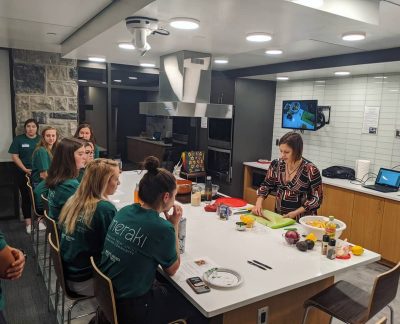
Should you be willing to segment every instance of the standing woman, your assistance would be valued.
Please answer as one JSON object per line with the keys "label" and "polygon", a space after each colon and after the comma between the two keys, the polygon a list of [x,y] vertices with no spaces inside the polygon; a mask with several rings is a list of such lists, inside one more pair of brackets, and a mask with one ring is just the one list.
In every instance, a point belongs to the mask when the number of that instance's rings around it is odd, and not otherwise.
{"label": "standing woman", "polygon": [[40,136],[37,135],[39,126],[36,120],[32,119],[27,119],[24,125],[25,133],[15,137],[10,147],[8,152],[12,154],[12,161],[17,165],[16,179],[21,194],[22,204],[22,210],[25,221],[26,231],[29,235],[32,229],[31,222],[31,202],[28,188],[26,184],[27,180],[25,176],[26,175],[30,176],[32,171],[32,163],[31,165],[32,154],[37,144],[40,140]]}
{"label": "standing woman", "polygon": [[281,137],[279,143],[280,159],[273,160],[264,180],[257,191],[258,198],[252,212],[257,215],[264,217],[262,210],[262,203],[271,191],[276,191],[275,211],[283,216],[292,218],[298,220],[305,215],[315,215],[322,202],[323,196],[321,175],[316,166],[302,157],[303,147],[303,142],[300,134],[294,132],[290,132]]}
{"label": "standing woman", "polygon": [[57,222],[62,208],[70,196],[71,197],[75,192],[79,185],[77,178],[79,173],[79,169],[83,168],[86,161],[86,157],[84,144],[81,140],[73,138],[63,138],[57,146],[54,155],[52,163],[48,172],[48,176],[46,179],[46,185],[49,189],[48,194],[49,216]]}
{"label": "standing woman", "polygon": [[58,135],[56,129],[52,127],[48,126],[43,129],[41,135],[42,135],[41,139],[33,153],[32,158],[32,181],[34,189],[39,183],[39,182],[47,178],[47,172],[50,167],[53,156],[54,151],[57,144]]}
{"label": "standing woman", "polygon": [[119,166],[117,162],[107,159],[97,159],[87,164],[85,174],[78,189],[65,204],[62,210],[59,218],[59,222],[62,232],[60,245],[62,258],[64,262],[64,272],[67,280],[67,284],[72,291],[81,295],[90,296],[94,295],[92,279],[93,274],[93,270],[91,265],[90,256],[93,256],[97,263],[100,261],[101,253],[108,228],[117,211],[114,205],[108,200],[108,196],[114,194],[119,184]]}
{"label": "standing woman", "polygon": [[[108,230],[103,249],[100,268],[112,281],[115,294],[119,324],[142,323],[168,323],[175,319],[194,316],[187,321],[192,324],[197,315],[202,319],[193,306],[171,287],[154,281],[159,264],[169,276],[174,275],[180,266],[180,259],[178,239],[178,227],[182,214],[182,208],[174,203],[177,190],[176,181],[173,175],[168,171],[159,167],[159,160],[154,157],[147,157],[144,164],[147,171],[139,183],[139,196],[144,205],[132,204],[121,209],[114,218]],[[160,213],[164,213],[165,219],[160,217]]]}
{"label": "standing woman", "polygon": [[85,123],[79,125],[74,136],[76,138],[82,138],[93,143],[94,147],[94,159],[99,158],[99,148],[96,144],[95,138],[91,125],[87,123]]}

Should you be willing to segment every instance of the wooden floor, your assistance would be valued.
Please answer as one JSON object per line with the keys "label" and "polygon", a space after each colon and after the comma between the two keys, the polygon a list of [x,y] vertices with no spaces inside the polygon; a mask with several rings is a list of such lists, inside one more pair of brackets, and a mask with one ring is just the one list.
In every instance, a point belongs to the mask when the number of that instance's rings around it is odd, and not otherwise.
{"label": "wooden floor", "polygon": [[[46,303],[47,297],[42,275],[37,277],[32,258],[28,258],[23,277],[15,282],[3,281],[3,292],[6,297],[6,301],[5,314],[9,324],[40,324],[44,323],[49,324],[56,323],[54,312],[48,312]],[[373,280],[377,274],[387,271],[387,267],[377,263],[376,263],[350,270],[336,277],[336,280],[347,280],[366,290],[372,289]],[[12,246],[24,249],[28,255],[32,255],[32,249],[29,236],[25,232],[24,224],[16,220],[10,221],[0,221],[0,230],[5,234],[8,244]],[[395,300],[392,304],[395,314],[395,319],[394,323],[400,323],[400,294],[398,294]],[[385,309],[372,320],[367,323],[371,324],[376,323],[378,319],[384,316],[389,317],[389,312]],[[73,321],[71,322],[75,324],[85,324],[90,320],[91,316]],[[332,323],[337,324],[342,322],[334,319]],[[85,309],[80,310],[85,312]]]}

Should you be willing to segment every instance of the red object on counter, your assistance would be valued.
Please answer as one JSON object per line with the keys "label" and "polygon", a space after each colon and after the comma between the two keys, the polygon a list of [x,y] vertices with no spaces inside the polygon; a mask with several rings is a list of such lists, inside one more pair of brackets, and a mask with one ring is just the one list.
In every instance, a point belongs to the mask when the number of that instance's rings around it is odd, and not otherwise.
{"label": "red object on counter", "polygon": [[242,199],[238,198],[222,197],[217,199],[216,198],[215,204],[223,204],[232,207],[243,207],[247,205],[247,202]]}
{"label": "red object on counter", "polygon": [[216,212],[217,208],[217,204],[215,203],[213,204],[209,204],[204,207],[204,210],[207,212]]}
{"label": "red object on counter", "polygon": [[336,256],[337,259],[350,259],[351,257],[350,253],[346,254],[348,255],[340,256]]}

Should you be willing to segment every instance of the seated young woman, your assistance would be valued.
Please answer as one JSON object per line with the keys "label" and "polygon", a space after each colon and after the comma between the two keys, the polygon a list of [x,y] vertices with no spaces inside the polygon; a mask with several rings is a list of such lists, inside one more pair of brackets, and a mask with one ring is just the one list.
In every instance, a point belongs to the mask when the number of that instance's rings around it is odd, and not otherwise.
{"label": "seated young woman", "polygon": [[79,182],[79,184],[82,180],[84,173],[85,173],[86,165],[90,162],[94,160],[94,145],[91,141],[85,140],[82,138],[78,138],[81,139],[85,142],[84,147],[85,145],[86,163],[85,167],[80,169],[79,172],[77,179]]}
{"label": "seated young woman", "polygon": [[31,176],[32,182],[34,189],[39,183],[39,182],[47,178],[47,172],[50,167],[55,149],[56,148],[58,136],[57,131],[55,128],[49,126],[43,129],[41,135],[41,140],[37,145],[32,155],[32,171]]}
{"label": "seated young woman", "polygon": [[[190,323],[202,323],[204,319],[198,311],[169,284],[162,284],[155,281],[157,268],[159,264],[167,274],[171,276],[175,274],[180,265],[180,259],[177,232],[182,213],[182,208],[175,204],[175,196],[177,192],[176,180],[170,172],[159,167],[159,160],[154,157],[147,157],[144,163],[147,172],[139,182],[139,196],[143,204],[132,204],[121,209],[114,218],[108,230],[99,266],[102,272],[112,280],[117,305],[118,319],[119,324],[138,323],[166,323],[179,318],[187,318]],[[165,219],[160,217],[160,213],[164,213]]]}
{"label": "seated young woman", "polygon": [[61,212],[59,219],[59,226],[61,230],[61,236],[60,249],[62,258],[64,262],[64,273],[67,280],[67,284],[71,290],[81,295],[90,296],[94,296],[92,279],[93,271],[90,260],[90,256],[93,256],[97,263],[100,259],[101,253],[108,228],[117,211],[114,205],[108,200],[108,196],[114,194],[119,184],[119,168],[118,163],[108,159],[99,158],[87,164],[85,173],[81,183],[78,189],[65,204]]}
{"label": "seated young woman", "polygon": [[94,134],[91,125],[87,123],[83,123],[78,126],[76,131],[74,135],[75,138],[82,138],[85,140],[92,142],[94,146],[94,159],[99,158],[99,154],[100,154],[99,148],[96,144],[96,142]]}
{"label": "seated young woman", "polygon": [[79,169],[83,168],[86,161],[86,157],[84,144],[81,140],[73,138],[65,138],[60,141],[55,150],[53,160],[46,179],[46,185],[48,188],[49,217],[53,219],[57,222],[62,208],[66,202],[76,191],[79,185],[77,178],[79,174]]}

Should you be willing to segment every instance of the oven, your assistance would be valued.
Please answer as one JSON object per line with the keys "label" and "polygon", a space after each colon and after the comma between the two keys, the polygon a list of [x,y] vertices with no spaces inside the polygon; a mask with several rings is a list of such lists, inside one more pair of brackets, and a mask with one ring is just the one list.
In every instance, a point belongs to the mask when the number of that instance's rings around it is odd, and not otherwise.
{"label": "oven", "polygon": [[208,145],[216,148],[220,148],[224,149],[231,150],[232,146],[232,119],[209,118],[208,125]]}
{"label": "oven", "polygon": [[220,148],[211,146],[208,146],[207,161],[207,174],[211,175],[214,179],[218,179],[221,181],[229,183],[231,182],[232,168],[232,151],[229,149]]}

